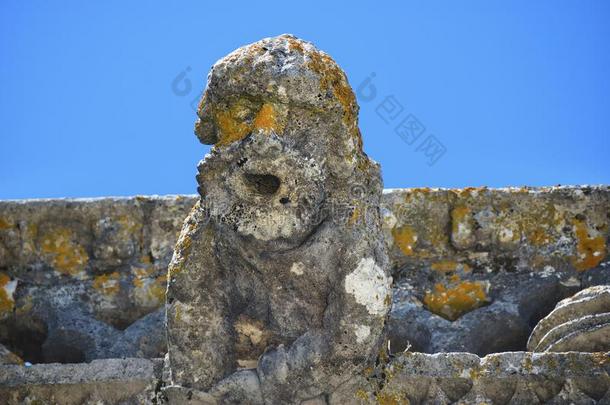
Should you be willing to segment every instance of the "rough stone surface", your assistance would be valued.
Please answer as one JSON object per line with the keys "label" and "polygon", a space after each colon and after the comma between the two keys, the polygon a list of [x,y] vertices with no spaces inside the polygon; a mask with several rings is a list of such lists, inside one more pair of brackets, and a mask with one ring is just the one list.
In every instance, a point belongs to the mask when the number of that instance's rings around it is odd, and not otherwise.
{"label": "rough stone surface", "polygon": [[557,352],[570,351],[577,351],[590,352],[610,350],[610,285],[604,285],[585,289],[571,297],[561,301],[551,313],[540,321],[533,331],[528,341],[528,349],[532,351],[553,351]]}
{"label": "rough stone surface", "polygon": [[[607,404],[610,399],[610,353],[538,353],[514,352],[489,355],[482,358],[468,353],[441,353],[437,354],[405,353],[366,371],[359,380],[343,385],[331,397],[308,400],[304,404],[450,404],[542,404]],[[150,404],[165,401],[177,404],[219,404],[213,395],[194,390],[178,389],[164,393],[160,391],[162,361],[142,359],[98,360],[88,364],[43,364],[30,367],[0,365],[0,399],[6,404]]]}
{"label": "rough stone surface", "polygon": [[[532,189],[476,189],[435,190],[427,189],[386,190],[381,202],[384,219],[384,238],[391,251],[395,279],[393,304],[388,326],[393,350],[398,351],[411,345],[412,349],[433,353],[440,351],[469,351],[480,355],[507,350],[524,350],[531,329],[563,299],[588,286],[609,284],[607,215],[610,210],[610,189],[606,187],[556,187]],[[119,339],[125,328],[144,316],[160,309],[165,298],[164,280],[167,266],[183,220],[197,200],[195,196],[108,198],[89,200],[46,200],[0,201],[0,342],[27,362],[43,362],[42,345],[54,328],[62,326],[51,315],[72,303],[78,318],[95,327],[100,321],[113,327],[119,333],[111,333],[112,339]],[[532,219],[539,215],[543,207],[554,207],[562,226],[551,228],[552,236],[533,245],[520,235],[519,241],[527,246],[506,251],[493,243],[460,251],[450,247],[451,221],[443,212],[451,212],[453,205],[464,205],[465,198],[474,206],[501,202],[505,212],[504,221],[521,223],[520,234],[531,234],[540,224]],[[489,284],[485,305],[464,313],[452,321],[431,311],[424,302],[427,292],[434,292],[436,286],[452,283],[456,274],[464,281],[481,283],[484,292]],[[42,251],[39,229],[49,229],[53,234],[59,227],[74,235],[86,235],[77,240],[89,257],[83,278],[55,270],[53,258]],[[126,231],[122,237],[97,239],[88,231],[101,222],[118,222],[124,215],[143,236],[134,254],[118,267],[110,261],[91,259],[99,244],[106,246],[105,250],[126,251],[134,242]],[[580,246],[589,241],[598,248],[589,256],[600,260],[595,266],[585,270],[576,269],[573,260]],[[141,334],[145,338],[164,339],[162,317],[152,318],[159,322]],[[591,224],[591,237],[584,238],[569,221],[580,218]],[[405,225],[418,230],[406,240],[400,231]],[[454,303],[456,298],[468,298],[469,294],[455,294],[465,289],[449,291]],[[290,270],[297,276],[306,269],[298,262]],[[412,239],[416,240],[411,250],[398,247]],[[606,244],[600,247],[595,232],[601,232]],[[88,340],[81,344],[93,347],[97,343]],[[101,357],[113,357],[108,348]],[[135,356],[139,354],[124,352],[120,356]],[[165,348],[160,347],[156,356],[161,355]]]}
{"label": "rough stone surface", "polygon": [[239,49],[213,65],[200,107],[196,131],[201,141],[215,145],[199,166],[198,180],[201,197],[186,220],[169,269],[167,324],[171,386],[165,389],[170,396],[187,388],[207,391],[222,402],[295,403],[329,395],[340,385],[373,364],[384,341],[383,328],[391,302],[391,280],[379,209],[382,190],[379,167],[364,154],[356,121],[357,104],[344,74],[330,57],[305,42],[288,35],[263,40]]}
{"label": "rough stone surface", "polygon": [[[494,354],[481,358],[475,355],[463,353],[442,353],[431,355],[416,353],[404,354],[392,360],[385,370],[385,384],[376,390],[371,385],[372,379],[355,393],[362,403],[397,404],[537,404],[541,403],[558,404],[585,404],[608,403],[610,382],[610,357],[608,353],[587,354],[583,353],[535,353],[514,352]],[[335,403],[350,403],[349,397],[345,395]]]}
{"label": "rough stone surface", "polygon": [[15,364],[20,365],[24,364],[23,360],[5,347],[4,345],[0,344],[0,364]]}
{"label": "rough stone surface", "polygon": [[607,260],[609,229],[610,196],[608,187],[555,187],[534,189],[526,188],[504,189],[470,188],[459,190],[426,189],[386,190],[383,201],[386,239],[390,247],[395,279],[393,305],[388,326],[393,350],[399,351],[405,348],[431,353],[442,351],[464,351],[482,355],[501,351],[524,350],[531,330],[561,300],[588,286],[610,283],[610,273]]}
{"label": "rough stone surface", "polygon": [[37,200],[0,202],[0,341],[24,360],[32,362],[74,362],[113,357],[160,357],[166,350],[163,326],[166,274],[180,226],[194,202],[192,197],[162,197],[109,198],[89,200]]}
{"label": "rough stone surface", "polygon": [[162,361],[131,358],[120,359],[96,360],[90,363],[70,364],[41,364],[28,367],[9,365],[0,366],[0,403],[9,405],[26,404],[59,404],[63,405],[92,404],[149,404],[153,402],[157,381],[161,378]]}

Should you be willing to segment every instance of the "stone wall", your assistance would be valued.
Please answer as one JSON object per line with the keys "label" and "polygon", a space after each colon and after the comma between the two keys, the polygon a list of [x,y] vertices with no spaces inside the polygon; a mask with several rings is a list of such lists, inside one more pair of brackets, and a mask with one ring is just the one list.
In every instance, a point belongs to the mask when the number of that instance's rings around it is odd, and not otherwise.
{"label": "stone wall", "polygon": [[[441,353],[437,354],[407,353],[397,356],[385,370],[384,384],[380,386],[376,378],[364,379],[360,388],[347,387],[336,394],[341,399],[328,398],[328,404],[423,404],[427,403],[444,404],[454,403],[467,404],[533,404],[544,403],[607,404],[610,400],[610,356],[603,353],[541,353],[514,352],[489,355],[482,358],[468,353]],[[124,404],[155,403],[162,374],[162,361],[145,359],[108,359],[82,364],[41,364],[26,368],[14,365],[0,366],[0,398],[7,404],[27,404],[46,403],[72,405],[87,403]]]}
{"label": "stone wall", "polygon": [[[390,249],[394,272],[394,301],[389,323],[392,351],[417,350],[432,353],[440,351],[467,351],[481,355],[508,350],[523,350],[531,328],[563,298],[587,286],[608,283],[608,251],[610,212],[610,187],[555,187],[551,188],[489,189],[408,189],[386,190],[383,201],[386,241]],[[76,362],[115,357],[160,357],[165,351],[162,323],[166,268],[184,217],[197,199],[192,196],[0,201],[0,342],[28,362]],[[358,220],[356,211],[347,220]]]}

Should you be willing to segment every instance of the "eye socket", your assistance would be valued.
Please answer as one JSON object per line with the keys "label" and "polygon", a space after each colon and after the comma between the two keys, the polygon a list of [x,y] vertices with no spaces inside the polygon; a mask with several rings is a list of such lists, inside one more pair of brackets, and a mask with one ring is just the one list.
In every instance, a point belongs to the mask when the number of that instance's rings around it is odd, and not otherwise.
{"label": "eye socket", "polygon": [[245,184],[254,192],[263,195],[272,195],[276,193],[280,186],[281,182],[279,178],[273,175],[269,174],[258,174],[244,173]]}

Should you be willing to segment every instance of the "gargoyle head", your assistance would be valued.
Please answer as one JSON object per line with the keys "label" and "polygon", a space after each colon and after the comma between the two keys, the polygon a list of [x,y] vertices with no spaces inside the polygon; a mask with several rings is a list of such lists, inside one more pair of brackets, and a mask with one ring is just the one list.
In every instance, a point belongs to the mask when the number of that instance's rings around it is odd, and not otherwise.
{"label": "gargoyle head", "polygon": [[[209,74],[207,87],[199,106],[195,132],[202,143],[214,145],[210,153],[200,162],[198,179],[200,195],[219,225],[244,237],[290,246],[302,242],[328,214],[329,204],[347,204],[380,194],[379,167],[364,154],[357,122],[358,106],[344,73],[330,57],[309,43],[288,35],[265,39],[237,50],[216,63]],[[358,186],[359,194],[352,192]]]}

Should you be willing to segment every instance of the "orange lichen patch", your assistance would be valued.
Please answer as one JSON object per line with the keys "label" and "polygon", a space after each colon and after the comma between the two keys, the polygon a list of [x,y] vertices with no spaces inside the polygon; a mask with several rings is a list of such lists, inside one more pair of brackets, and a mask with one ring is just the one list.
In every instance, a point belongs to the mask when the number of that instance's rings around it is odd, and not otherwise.
{"label": "orange lichen patch", "polygon": [[415,199],[426,198],[431,198],[432,189],[430,188],[425,187],[421,188],[416,188],[408,189],[404,194],[404,198],[405,202],[410,203]]}
{"label": "orange lichen patch", "polygon": [[14,226],[6,220],[7,219],[1,218],[0,219],[0,230],[5,230],[10,229]]}
{"label": "orange lichen patch", "polygon": [[441,273],[446,273],[455,271],[459,270],[463,270],[465,272],[470,272],[471,268],[468,264],[464,263],[460,263],[456,261],[452,260],[443,260],[431,264],[431,269]]}
{"label": "orange lichen patch", "polygon": [[42,240],[42,244],[41,251],[48,256],[54,269],[61,274],[73,276],[81,276],[88,262],[89,258],[88,254],[82,246],[74,241],[75,237],[74,233],[70,229],[64,228],[57,228],[46,235]]}
{"label": "orange lichen patch", "polygon": [[280,135],[283,131],[283,126],[281,117],[285,115],[286,111],[280,109],[283,113],[278,112],[278,107],[268,102],[264,103],[259,108],[253,103],[244,99],[240,99],[232,103],[229,108],[221,109],[217,109],[214,115],[219,132],[219,136],[216,145],[221,146],[225,146],[242,139],[254,130],[260,130],[266,133],[274,132]]}
{"label": "orange lichen patch", "polygon": [[399,227],[392,228],[392,235],[395,243],[405,255],[410,256],[414,254],[414,248],[418,238],[413,228],[407,225]]}
{"label": "orange lichen patch", "polygon": [[460,281],[456,274],[451,281],[457,283],[449,288],[438,282],[434,287],[434,291],[428,291],[425,295],[423,300],[428,310],[449,320],[454,321],[464,314],[469,312],[486,304],[489,300],[486,293],[486,287],[485,283],[476,281]]}
{"label": "orange lichen patch", "polygon": [[597,266],[605,257],[607,253],[606,246],[606,241],[604,235],[593,236],[590,234],[586,223],[584,220],[574,219],[572,223],[577,244],[576,247],[577,255],[572,258],[572,262],[575,268],[579,271],[584,271]]}
{"label": "orange lichen patch", "polygon": [[245,122],[239,121],[231,114],[233,114],[231,110],[227,111],[218,111],[216,114],[216,119],[220,132],[220,136],[216,145],[223,146],[242,139],[250,132],[250,125],[246,124]]}
{"label": "orange lichen patch", "polygon": [[321,52],[314,51],[306,53],[309,58],[308,67],[320,76],[320,88],[324,91],[330,89],[343,108],[343,121],[348,129],[356,139],[358,150],[362,152],[362,142],[359,131],[357,127],[356,99],[352,90],[349,86],[346,78],[344,74],[331,57]]}
{"label": "orange lichen patch", "polygon": [[4,317],[13,311],[15,302],[14,303],[13,295],[17,285],[17,281],[11,281],[10,277],[4,273],[0,273],[0,318]]}
{"label": "orange lichen patch", "polygon": [[252,125],[251,118],[253,113],[251,103],[245,99],[238,99],[232,103],[228,108],[216,108],[214,116],[218,130],[218,140],[215,145],[224,146],[243,139],[252,129]]}
{"label": "orange lichen patch", "polygon": [[120,281],[120,276],[118,272],[112,272],[114,273],[100,275],[94,278],[92,286],[103,295],[108,296],[113,296],[117,294],[120,290],[120,286],[119,279]]}
{"label": "orange lichen patch", "polygon": [[450,190],[452,193],[459,197],[464,198],[473,197],[477,195],[479,193],[487,190],[487,186],[482,186],[480,187],[467,187],[460,189],[454,189]]}
{"label": "orange lichen patch", "polygon": [[279,134],[283,131],[278,121],[277,113],[274,107],[271,103],[264,103],[259,111],[256,116],[253,123],[253,128],[261,130],[265,133],[269,133],[274,132]]}
{"label": "orange lichen patch", "polygon": [[301,53],[304,53],[304,49],[300,41],[297,40],[293,38],[288,38],[289,49],[297,51]]}
{"label": "orange lichen patch", "polygon": [[420,188],[413,188],[408,190],[409,193],[417,193],[426,194],[430,194],[432,190],[428,187],[422,187]]}
{"label": "orange lichen patch", "polygon": [[265,51],[264,46],[258,43],[254,43],[244,49],[245,55],[247,59],[251,60],[253,59],[257,56],[264,53]]}
{"label": "orange lichen patch", "polygon": [[446,260],[442,261],[436,262],[431,265],[431,269],[442,273],[451,272],[457,270],[458,264],[456,261],[449,260]]}

